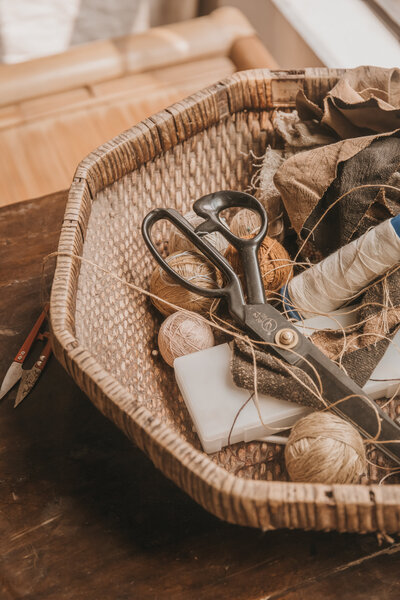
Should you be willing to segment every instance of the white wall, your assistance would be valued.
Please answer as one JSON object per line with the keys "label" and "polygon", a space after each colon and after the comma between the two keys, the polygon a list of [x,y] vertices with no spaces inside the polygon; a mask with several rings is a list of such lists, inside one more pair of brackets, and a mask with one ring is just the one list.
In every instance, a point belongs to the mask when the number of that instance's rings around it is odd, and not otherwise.
{"label": "white wall", "polygon": [[400,66],[400,45],[398,39],[374,13],[363,0],[216,0],[215,4],[222,5],[230,4],[236,6],[245,13],[259,34],[266,46],[283,69],[323,66],[343,68],[354,67],[363,64],[391,67]]}

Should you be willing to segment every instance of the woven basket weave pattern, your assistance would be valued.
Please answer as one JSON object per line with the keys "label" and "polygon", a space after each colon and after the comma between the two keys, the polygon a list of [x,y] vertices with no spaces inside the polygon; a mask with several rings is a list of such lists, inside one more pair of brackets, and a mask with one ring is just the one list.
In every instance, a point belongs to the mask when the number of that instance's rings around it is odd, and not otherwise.
{"label": "woven basket weave pattern", "polygon": [[[210,457],[204,454],[170,369],[154,351],[161,318],[148,299],[90,265],[61,255],[58,260],[51,301],[51,319],[56,355],[98,408],[147,453],[156,466],[206,508],[218,516],[231,522],[263,528],[296,527],[348,531],[400,531],[400,486],[327,486],[286,482],[282,451],[279,446],[259,442],[237,444]],[[267,70],[241,73],[145,121],[94,152],[78,168],[67,206],[59,250],[80,255],[127,281],[146,289],[155,264],[143,242],[140,230],[142,219],[152,208],[166,206],[185,213],[201,195],[220,189],[249,189],[256,156],[261,156],[267,144],[276,144],[270,117],[273,107],[293,109],[298,87],[307,86],[307,93],[317,102],[335,82],[340,72],[321,69],[306,78],[302,72],[270,74]],[[165,224],[155,232],[160,249],[164,252],[168,232]]]}
{"label": "woven basket weave pattern", "polygon": [[[140,230],[141,222],[148,211],[156,206],[175,206],[182,214],[190,210],[193,200],[211,191],[222,189],[245,189],[249,184],[253,170],[254,155],[259,155],[267,143],[267,131],[261,131],[259,113],[237,113],[232,120],[220,124],[198,134],[99,192],[92,207],[83,253],[84,257],[121,278],[146,289],[155,264],[143,241]],[[151,352],[157,348],[156,338],[161,319],[147,298],[85,262],[81,267],[77,295],[75,320],[77,340],[99,359],[100,363],[150,411],[197,448],[201,447],[182,397],[179,392],[171,369],[167,368],[161,358],[155,358]],[[246,477],[276,479],[282,474],[281,463],[283,459],[280,447],[264,443],[238,444],[215,455],[214,461],[235,474]],[[160,247],[169,237],[165,226],[156,233]]]}

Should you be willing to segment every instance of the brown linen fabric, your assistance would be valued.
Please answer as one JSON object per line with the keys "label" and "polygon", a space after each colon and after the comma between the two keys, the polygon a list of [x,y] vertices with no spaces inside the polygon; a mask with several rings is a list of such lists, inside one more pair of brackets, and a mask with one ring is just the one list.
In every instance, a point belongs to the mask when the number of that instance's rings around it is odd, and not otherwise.
{"label": "brown linen fabric", "polygon": [[[394,129],[400,125],[400,70],[363,67],[346,74],[323,101],[323,108],[303,102],[298,103],[299,114],[305,119],[318,118],[323,125],[328,125],[343,137],[358,136],[296,154],[285,161],[275,174],[274,182],[281,195],[290,223],[297,235],[299,246],[312,229],[313,233],[300,258],[312,260],[312,256],[326,256],[361,235],[371,227],[400,213],[400,191],[379,187],[385,184],[400,188],[400,129]],[[365,384],[384,353],[391,338],[398,329],[400,322],[400,269],[372,285],[357,300],[360,304],[356,324],[343,335],[343,331],[323,331],[314,333],[312,340],[326,355],[337,361],[361,387]],[[271,354],[260,350],[257,354],[257,378],[259,391],[317,408],[318,400],[292,377],[283,363]],[[253,390],[254,368],[250,347],[236,342],[231,366],[234,380],[238,386]],[[308,377],[300,369],[291,368],[305,384]],[[336,202],[339,197],[360,185],[372,186],[352,191],[340,201]],[[365,130],[386,132],[376,135],[365,135]],[[343,129],[343,114],[350,124]],[[370,126],[365,128],[364,117]],[[336,101],[341,93],[341,103]],[[335,112],[340,111],[340,119]]]}
{"label": "brown linen fabric", "polygon": [[[341,183],[343,193],[358,185],[368,183],[374,184],[386,183],[388,178],[396,169],[392,168],[392,173],[388,174],[388,169],[379,155],[379,151],[373,152],[375,162],[380,163],[373,173],[369,172],[369,165],[366,158],[367,153],[362,154],[368,147],[380,140],[393,137],[397,139],[392,144],[388,144],[387,154],[391,153],[390,162],[395,162],[398,157],[400,130],[389,133],[355,138],[320,147],[296,154],[284,162],[275,174],[274,182],[282,198],[283,203],[291,224],[296,233],[300,235],[304,226],[310,227],[307,220],[313,212],[325,204],[320,202],[336,179]],[[360,167],[353,169],[358,178],[353,178],[351,187],[347,185],[347,177],[340,179],[340,174],[344,164],[357,155],[361,155],[354,161]],[[377,196],[378,188],[371,190],[365,190],[360,194]],[[378,167],[384,172],[379,173]],[[384,143],[380,148],[386,148]]]}
{"label": "brown linen fabric", "polygon": [[290,157],[305,150],[336,142],[336,136],[314,121],[304,122],[299,119],[297,111],[287,112],[280,110],[275,110],[271,118],[275,134],[280,141],[278,148],[267,147],[260,167],[253,178],[252,182],[255,188],[255,195],[267,210],[268,220],[268,235],[282,242],[285,236],[284,213],[281,196],[274,182],[274,176],[280,166]]}
{"label": "brown linen fabric", "polygon": [[363,66],[346,72],[324,99],[322,108],[310,101],[303,91],[299,91],[296,101],[298,113],[301,119],[305,120],[316,119],[322,124],[327,126],[343,139],[390,131],[400,127],[400,68],[386,69],[370,66]]}

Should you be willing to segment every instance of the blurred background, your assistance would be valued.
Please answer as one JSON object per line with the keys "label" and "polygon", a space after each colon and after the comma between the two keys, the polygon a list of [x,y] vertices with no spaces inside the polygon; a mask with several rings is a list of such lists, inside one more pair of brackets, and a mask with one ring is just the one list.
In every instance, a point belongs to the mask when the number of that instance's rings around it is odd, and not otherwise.
{"label": "blurred background", "polygon": [[106,39],[145,31],[149,28],[190,19],[207,14],[222,6],[235,6],[245,14],[282,68],[298,68],[310,66],[347,67],[367,63],[389,66],[397,65],[400,52],[398,41],[400,36],[400,0],[120,0],[1,0],[0,7],[1,44],[0,53],[2,62],[12,63],[61,52],[72,46],[100,39]]}
{"label": "blurred background", "polygon": [[347,68],[363,64],[391,67],[400,65],[400,0],[67,0],[0,0],[0,154],[0,206],[68,188],[77,165],[90,151],[143,119],[236,71],[249,68],[296,69],[311,67]]}

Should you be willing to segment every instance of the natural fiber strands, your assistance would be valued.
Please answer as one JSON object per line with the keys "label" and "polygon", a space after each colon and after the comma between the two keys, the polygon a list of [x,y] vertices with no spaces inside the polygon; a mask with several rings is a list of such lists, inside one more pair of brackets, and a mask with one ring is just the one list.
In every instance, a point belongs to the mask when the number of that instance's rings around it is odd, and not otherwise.
{"label": "natural fiber strands", "polygon": [[241,238],[245,238],[250,236],[254,236],[259,230],[261,225],[261,221],[260,216],[256,213],[250,210],[246,209],[242,209],[234,215],[230,223],[230,229],[232,233]]}
{"label": "natural fiber strands", "polygon": [[252,179],[252,184],[255,189],[255,194],[257,198],[263,205],[267,212],[268,218],[268,235],[273,238],[281,242],[284,238],[283,207],[282,201],[279,193],[274,183],[274,176],[279,167],[281,166],[287,156],[288,152],[280,150],[273,149],[269,145],[264,151],[261,164],[257,159],[254,165],[257,169]]}
{"label": "natural fiber strands", "polygon": [[[267,297],[272,295],[279,290],[286,283],[292,278],[293,274],[292,262],[288,253],[284,247],[276,240],[266,236],[263,241],[259,249],[258,256],[261,274],[265,291]],[[234,247],[230,245],[225,253],[225,256],[239,276],[243,279],[243,270],[238,253]],[[243,238],[249,238],[254,237],[248,235]]]}
{"label": "natural fiber strands", "polygon": [[[196,247],[177,229],[173,228],[170,234],[168,247],[170,255],[171,254],[176,252],[189,250],[192,251],[196,251]],[[228,246],[228,243],[222,235],[216,232],[205,235],[205,239],[210,243],[222,254],[223,254]],[[184,218],[194,227],[196,227],[205,221],[192,210],[184,215]]]}
{"label": "natural fiber strands", "polygon": [[160,352],[162,356],[168,365],[172,366],[175,358],[212,347],[214,344],[214,336],[211,327],[201,318],[194,313],[191,315],[186,312],[177,312],[172,314],[162,323],[158,336],[158,344]]}
{"label": "natural fiber strands", "polygon": [[[388,220],[371,229],[357,239],[344,246],[320,262],[294,277],[288,285],[288,292],[291,303],[302,316],[309,317],[318,314],[331,312],[354,298],[370,283],[400,261],[400,239],[391,221]],[[398,223],[400,217],[395,217],[392,221]]]}
{"label": "natural fiber strands", "polygon": [[[152,275],[150,283],[150,292],[181,308],[194,311],[203,314],[208,313],[214,300],[213,298],[206,298],[187,290],[182,286],[174,282],[163,270],[160,266],[157,266]],[[206,261],[200,254],[189,251],[175,253],[167,257],[165,260],[179,275],[193,284],[201,287],[210,289],[218,287],[216,276],[216,271],[212,264]],[[153,297],[152,302],[161,313],[165,315],[170,315],[174,310]]]}
{"label": "natural fiber strands", "polygon": [[337,416],[330,413],[316,412],[305,417],[296,423],[290,434],[285,450],[286,469],[292,481],[331,484],[359,483],[362,475],[366,473],[367,465],[364,445],[361,437],[354,427]]}

